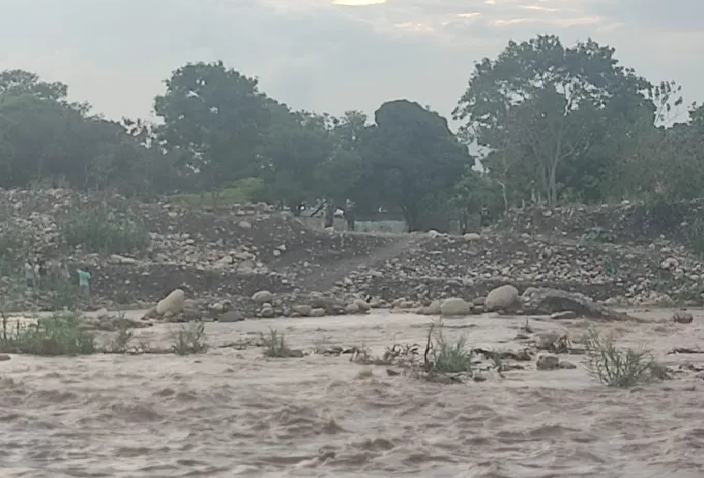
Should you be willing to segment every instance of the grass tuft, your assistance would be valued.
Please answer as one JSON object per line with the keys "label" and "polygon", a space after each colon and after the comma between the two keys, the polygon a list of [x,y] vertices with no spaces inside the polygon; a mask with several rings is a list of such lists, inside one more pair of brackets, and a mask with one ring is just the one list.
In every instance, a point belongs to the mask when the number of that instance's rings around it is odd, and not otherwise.
{"label": "grass tuft", "polygon": [[203,353],[207,351],[208,347],[205,331],[205,324],[201,321],[191,321],[184,325],[176,332],[172,334],[173,341],[172,348],[173,352],[179,355],[185,355]]}
{"label": "grass tuft", "polygon": [[592,327],[584,338],[584,345],[587,356],[587,364],[589,372],[603,384],[612,387],[626,388],[649,383],[655,379],[654,371],[657,367],[651,351],[643,348],[636,349],[630,348],[618,348],[612,337],[603,337]]}
{"label": "grass tuft", "polygon": [[467,347],[467,342],[464,336],[458,338],[451,342],[446,341],[441,334],[434,344],[433,351],[433,357],[434,367],[437,372],[444,373],[472,373],[472,365],[473,351]]}
{"label": "grass tuft", "polygon": [[2,334],[0,338],[0,352],[5,353],[30,354],[44,356],[72,356],[92,354],[96,352],[96,342],[95,335],[82,327],[80,319],[76,314],[68,313],[59,313],[50,317],[38,319],[36,323],[23,325],[18,321],[13,326],[9,325],[7,317],[3,315],[2,320]]}
{"label": "grass tuft", "polygon": [[272,358],[283,358],[300,357],[301,355],[298,351],[291,349],[288,345],[285,336],[285,334],[281,333],[274,329],[270,329],[269,335],[261,334],[261,341],[264,348],[264,356]]}

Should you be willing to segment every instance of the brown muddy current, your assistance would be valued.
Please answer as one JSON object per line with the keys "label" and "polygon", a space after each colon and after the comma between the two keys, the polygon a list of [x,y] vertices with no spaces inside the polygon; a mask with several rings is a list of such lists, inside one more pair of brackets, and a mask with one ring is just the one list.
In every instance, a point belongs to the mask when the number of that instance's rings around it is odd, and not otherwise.
{"label": "brown muddy current", "polygon": [[[693,374],[631,390],[609,389],[592,380],[584,367],[583,356],[567,356],[578,368],[554,371],[519,370],[479,383],[440,385],[402,376],[388,376],[384,366],[372,367],[350,363],[348,354],[337,357],[314,355],[290,359],[264,359],[260,348],[239,349],[219,346],[257,336],[271,327],[287,332],[292,346],[308,350],[327,345],[364,345],[378,352],[391,343],[423,343],[430,318],[404,314],[382,314],[359,317],[260,320],[228,324],[209,324],[207,331],[212,348],[206,355],[181,357],[172,355],[98,355],[82,358],[44,358],[17,356],[0,363],[0,476],[5,477],[262,477],[391,477],[395,476],[505,478],[590,477],[704,477],[704,383]],[[615,332],[621,344],[651,346],[664,364],[704,364],[704,355],[667,355],[674,346],[701,346],[704,338],[704,313],[696,311],[694,324],[616,324],[600,327]],[[525,320],[487,316],[445,321],[445,336],[465,333],[470,343],[497,350],[519,348],[514,339]],[[569,330],[572,335],[585,332],[584,321],[562,322],[531,320],[534,331]],[[137,331],[141,339],[168,346],[168,325]],[[669,317],[668,311],[635,314],[653,319]]]}

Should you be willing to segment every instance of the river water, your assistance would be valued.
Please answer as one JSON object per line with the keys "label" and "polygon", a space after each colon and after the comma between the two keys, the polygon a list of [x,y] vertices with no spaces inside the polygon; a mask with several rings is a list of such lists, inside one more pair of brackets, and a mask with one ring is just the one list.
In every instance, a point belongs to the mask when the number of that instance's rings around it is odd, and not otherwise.
{"label": "river water", "polygon": [[[441,385],[403,376],[388,376],[387,367],[352,364],[347,354],[337,357],[318,355],[287,359],[265,359],[260,348],[237,349],[226,345],[255,337],[273,327],[286,333],[291,345],[307,350],[332,346],[365,346],[379,353],[392,342],[423,344],[430,318],[406,314],[376,314],[357,317],[257,320],[228,324],[207,324],[208,340],[212,347],[206,355],[97,355],[79,358],[42,358],[18,355],[0,363],[0,477],[130,477],[391,477],[395,476],[515,478],[580,477],[703,477],[704,469],[704,383],[691,372],[668,381],[629,390],[609,389],[589,376],[579,355],[568,357],[578,368],[553,371],[519,370],[478,383]],[[696,311],[694,324],[604,324],[624,345],[648,344],[666,365],[704,364],[704,355],[667,355],[674,346],[699,346],[704,340],[704,313]],[[470,344],[495,349],[519,349],[515,339],[526,319],[486,316],[444,320],[446,337],[465,333]],[[582,335],[587,325],[582,321],[530,320],[535,332],[564,331]],[[173,326],[161,325],[138,331],[139,340],[167,347]],[[668,311],[636,314],[651,319],[670,316]]]}

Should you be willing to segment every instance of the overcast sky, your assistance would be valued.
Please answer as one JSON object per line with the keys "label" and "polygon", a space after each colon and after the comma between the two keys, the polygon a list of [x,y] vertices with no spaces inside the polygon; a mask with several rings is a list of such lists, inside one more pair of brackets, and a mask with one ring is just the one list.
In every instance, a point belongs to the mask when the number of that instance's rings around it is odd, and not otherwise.
{"label": "overcast sky", "polygon": [[259,77],[263,91],[291,106],[337,114],[352,108],[372,113],[386,99],[408,98],[449,115],[465,88],[474,61],[486,56],[494,58],[510,39],[520,41],[540,33],[555,33],[568,43],[589,38],[617,47],[617,58],[651,80],[673,79],[681,83],[687,101],[704,101],[704,0],[386,0],[256,0],[0,0],[0,69],[21,68],[37,72],[47,80],[61,80],[69,85],[72,99],[88,101],[110,118],[150,116],[154,95],[163,91],[163,81],[174,69],[189,61],[212,61],[218,59],[248,75]]}

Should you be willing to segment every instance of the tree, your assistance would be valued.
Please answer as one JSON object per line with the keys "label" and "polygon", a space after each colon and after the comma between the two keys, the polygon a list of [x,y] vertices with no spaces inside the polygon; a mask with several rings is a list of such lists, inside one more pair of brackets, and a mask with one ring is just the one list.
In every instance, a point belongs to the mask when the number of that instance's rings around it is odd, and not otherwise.
{"label": "tree", "polygon": [[363,159],[365,155],[365,134],[367,130],[367,117],[364,113],[357,111],[346,111],[342,117],[330,119],[332,125],[331,132],[332,150],[328,158],[318,164],[315,170],[314,175],[317,185],[316,190],[321,198],[325,200],[325,228],[333,225],[334,214],[338,206],[345,204],[346,199],[351,199],[356,203],[364,200],[368,190],[364,189],[363,193],[359,194],[361,177],[363,172]]}
{"label": "tree", "polygon": [[48,183],[55,186],[69,186],[80,189],[93,189],[116,188],[125,193],[136,194],[154,190],[153,174],[147,174],[158,162],[153,161],[159,155],[151,155],[143,137],[132,136],[118,123],[105,120],[97,116],[88,116],[90,106],[86,103],[69,103],[67,99],[68,87],[61,82],[48,83],[41,80],[36,74],[20,70],[0,71],[0,163],[3,173],[0,177],[0,187],[24,187],[33,182]]}
{"label": "tree", "polygon": [[164,121],[159,136],[167,150],[181,155],[184,165],[196,172],[201,180],[201,187],[213,190],[225,184],[250,175],[257,170],[260,160],[259,153],[271,123],[271,115],[266,96],[258,90],[258,79],[247,77],[233,69],[226,68],[222,61],[211,63],[189,63],[173,72],[172,76],[165,81],[166,93],[155,98],[154,105],[155,113]]}
{"label": "tree", "polygon": [[303,202],[316,200],[320,192],[316,184],[315,172],[319,165],[327,161],[333,153],[334,143],[330,128],[329,117],[305,111],[292,112],[286,105],[271,104],[272,120],[271,127],[267,133],[266,140],[261,152],[265,164],[262,170],[263,178],[270,185],[271,195],[289,206],[293,214],[299,215]]}
{"label": "tree", "polygon": [[384,204],[388,207],[396,207],[403,211],[409,230],[413,231],[426,228],[437,215],[445,213],[445,207],[453,194],[453,186],[472,161],[465,146],[460,143],[448,127],[447,120],[438,114],[408,100],[397,100],[384,103],[375,113],[375,124],[368,132],[367,160],[368,164],[362,179],[368,188],[378,191]]}
{"label": "tree", "polygon": [[0,71],[0,95],[16,96],[29,95],[35,98],[46,100],[51,100],[57,102],[65,102],[68,94],[68,86],[60,82],[42,82],[37,74],[19,69]]}
{"label": "tree", "polygon": [[[551,206],[557,203],[560,190],[560,174],[566,162],[577,164],[586,159],[599,131],[612,126],[614,121],[627,122],[631,112],[652,109],[652,104],[644,94],[652,86],[644,79],[636,75],[633,70],[622,67],[614,57],[615,50],[607,46],[601,46],[590,39],[571,48],[564,47],[557,36],[542,35],[521,43],[511,41],[496,60],[484,59],[476,64],[467,89],[453,113],[455,118],[466,122],[462,128],[463,137],[495,152],[510,150],[504,157],[512,159],[513,165],[528,163],[532,181],[540,185],[540,192]],[[619,108],[611,106],[619,103]]]}

